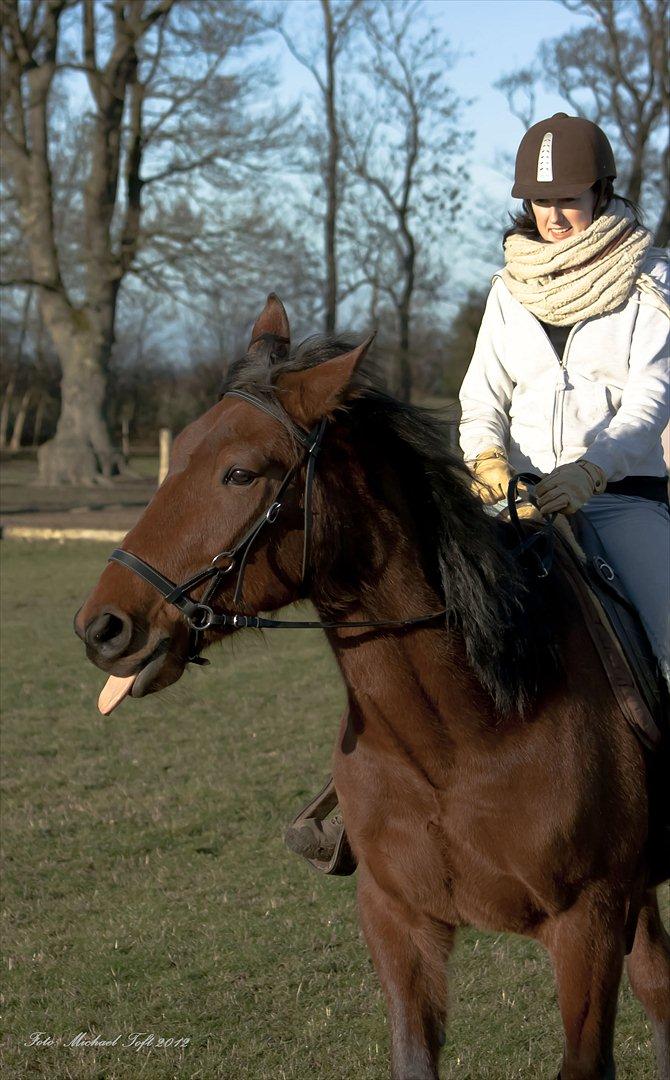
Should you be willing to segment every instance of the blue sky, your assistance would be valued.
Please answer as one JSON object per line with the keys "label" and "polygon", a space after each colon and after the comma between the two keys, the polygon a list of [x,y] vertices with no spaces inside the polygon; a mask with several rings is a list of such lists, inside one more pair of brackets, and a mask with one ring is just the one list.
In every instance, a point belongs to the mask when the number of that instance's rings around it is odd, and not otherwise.
{"label": "blue sky", "polygon": [[[491,85],[503,74],[531,63],[541,40],[560,35],[573,28],[585,25],[585,17],[569,11],[555,0],[424,0],[425,15],[438,27],[461,57],[449,75],[458,96],[473,102],[463,112],[463,124],[474,133],[471,167],[474,207],[486,207],[489,217],[503,224],[506,209],[512,205],[509,195],[512,178],[499,161],[502,152],[513,155],[524,131],[520,123],[510,112],[505,97]],[[472,285],[483,286],[497,266],[501,228],[495,226],[487,238],[477,224],[471,227],[464,223],[458,242],[458,268],[452,279],[457,292]],[[284,104],[313,100],[317,109],[322,110],[312,76],[294,59],[277,35],[271,34],[258,47],[277,69],[279,97]],[[322,24],[319,0],[289,0],[287,24],[293,34],[320,32]],[[538,89],[536,120],[568,107],[560,98]],[[74,97],[90,105],[83,77],[69,76]],[[492,250],[485,252],[486,240]]]}
{"label": "blue sky", "polygon": [[[496,153],[501,150],[514,152],[523,133],[522,125],[509,111],[505,97],[491,86],[502,74],[526,65],[532,60],[542,39],[559,35],[585,22],[584,18],[570,12],[552,0],[428,0],[427,7],[442,29],[466,55],[453,71],[453,83],[463,97],[477,98],[468,111],[469,121],[476,134],[473,160],[478,175],[504,196],[512,180],[497,172],[494,165]],[[556,95],[538,91],[536,120],[566,108],[565,103]]]}
{"label": "blue sky", "polygon": [[[523,126],[510,112],[505,97],[491,85],[503,74],[527,65],[534,59],[539,42],[585,25],[586,18],[569,11],[554,0],[423,0],[429,20],[436,24],[462,57],[453,69],[450,77],[457,94],[473,103],[464,111],[464,125],[475,132],[471,161],[471,174],[477,202],[486,204],[501,221],[507,208],[512,206],[509,194],[513,177],[500,169],[500,152],[514,153],[523,133]],[[284,101],[295,101],[316,93],[313,79],[283,46],[277,54],[279,62],[280,93]],[[466,239],[459,265],[470,267],[459,274],[461,284],[481,283],[496,267],[494,262],[482,257],[476,238]],[[288,13],[288,27],[298,34],[312,23],[320,23],[319,0],[291,0]],[[538,89],[535,120],[558,111],[571,111],[561,98]]]}
{"label": "blue sky", "polygon": [[[495,190],[504,192],[505,186],[511,187],[511,178],[504,177],[494,169],[496,153],[501,150],[514,151],[523,133],[522,125],[509,111],[505,97],[491,86],[502,74],[529,64],[534,57],[540,41],[586,24],[585,18],[567,10],[555,0],[424,0],[425,11],[462,55],[451,76],[454,87],[464,99],[475,99],[466,112],[466,124],[475,131],[473,162],[481,177],[486,177]],[[286,50],[281,48],[280,89],[286,100],[295,100],[314,91],[313,79]],[[319,14],[317,0],[292,0],[289,6],[289,24],[292,28]],[[568,108],[558,95],[537,91],[537,119]]]}

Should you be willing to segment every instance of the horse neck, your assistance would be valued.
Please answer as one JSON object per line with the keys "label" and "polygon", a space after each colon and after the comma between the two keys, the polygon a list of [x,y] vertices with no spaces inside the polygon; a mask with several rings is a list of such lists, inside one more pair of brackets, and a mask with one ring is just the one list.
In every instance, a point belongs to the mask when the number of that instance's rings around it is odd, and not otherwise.
{"label": "horse neck", "polygon": [[[415,749],[422,747],[430,754],[436,743],[473,729],[472,722],[491,710],[491,704],[468,665],[460,633],[446,627],[444,615],[426,624],[393,630],[362,629],[342,627],[327,633],[347,688],[350,708],[363,718],[367,730],[383,728]],[[444,598],[436,584],[432,584],[420,558],[420,541],[399,518],[382,527],[373,525],[366,539],[368,549],[378,552],[375,572],[359,590],[351,589],[356,598],[335,615],[338,621],[401,621],[443,610]],[[333,608],[315,597],[314,602],[324,622],[334,618]]]}

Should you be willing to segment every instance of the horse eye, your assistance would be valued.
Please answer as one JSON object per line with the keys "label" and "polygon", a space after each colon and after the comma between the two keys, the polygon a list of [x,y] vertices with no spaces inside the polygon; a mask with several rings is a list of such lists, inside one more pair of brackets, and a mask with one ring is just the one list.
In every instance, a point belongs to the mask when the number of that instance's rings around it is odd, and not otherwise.
{"label": "horse eye", "polygon": [[234,468],[229,471],[224,480],[225,483],[230,483],[241,486],[250,484],[256,477],[256,473],[240,468]]}

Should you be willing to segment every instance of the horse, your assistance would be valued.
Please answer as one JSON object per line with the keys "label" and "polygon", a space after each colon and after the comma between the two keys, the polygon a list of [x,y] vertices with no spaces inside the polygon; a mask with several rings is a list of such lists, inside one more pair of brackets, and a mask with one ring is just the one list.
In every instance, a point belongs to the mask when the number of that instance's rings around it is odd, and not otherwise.
{"label": "horse", "polygon": [[291,350],[288,318],[279,298],[270,293],[244,356],[230,367],[220,400],[176,437],[169,474],[74,618],[90,661],[128,684],[133,697],[159,691],[179,679],[189,661],[202,662],[202,649],[246,628],[282,627],[286,622],[261,616],[308,598],[312,603],[323,626],[346,687],[348,704],[334,747],[332,769],[347,834],[356,859],[359,920],[388,1004],[393,1080],[435,1080],[445,1035],[448,957],[460,926],[526,935],[546,947],[553,963],[564,1032],[561,1080],[614,1078],[613,1040],[617,995],[625,959],[632,988],[652,1023],[659,1077],[670,1079],[670,949],[657,904],[649,841],[649,786],[644,750],[622,717],[582,619],[556,568],[541,582],[515,555],[506,526],[489,516],[471,490],[468,469],[447,448],[446,425],[436,414],[398,400],[381,387],[367,348],[336,337],[314,336]]}

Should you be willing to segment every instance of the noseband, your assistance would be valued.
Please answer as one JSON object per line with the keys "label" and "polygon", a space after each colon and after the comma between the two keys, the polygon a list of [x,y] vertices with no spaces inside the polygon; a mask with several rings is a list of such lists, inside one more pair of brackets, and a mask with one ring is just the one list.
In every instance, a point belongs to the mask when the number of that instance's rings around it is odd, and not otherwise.
{"label": "noseband", "polygon": [[[312,533],[312,513],[311,506],[315,467],[327,423],[325,417],[310,432],[295,424],[276,399],[272,404],[242,390],[229,390],[224,396],[238,397],[258,408],[281,423],[304,449],[302,456],[285,474],[271,504],[252,524],[234,546],[215,555],[210,565],[180,584],[175,583],[136,555],[118,547],[108,558],[126,567],[153,587],[184,616],[189,628],[188,662],[202,664],[209,662],[200,655],[202,633],[208,629],[241,628],[269,629],[282,628],[302,629],[347,627],[352,628],[376,627],[399,628],[428,622],[446,614],[447,608],[408,620],[336,622],[272,620],[256,615],[247,615],[226,611],[215,612],[211,604],[224,579],[237,567],[237,575],[233,604],[238,604],[242,598],[243,580],[249,556],[258,537],[277,520],[283,505],[282,500],[300,468],[305,465],[303,548],[301,584],[307,581]],[[203,582],[209,582],[199,602],[192,600],[188,593]]]}

